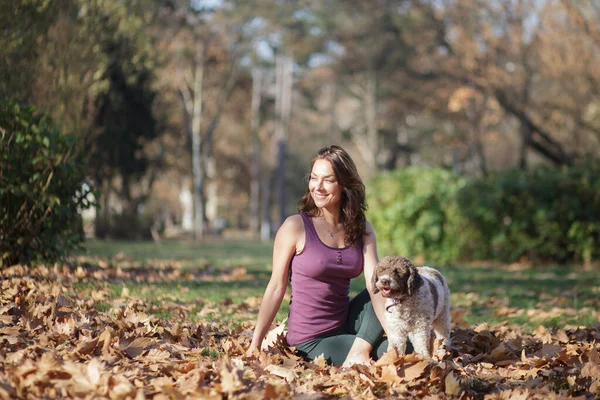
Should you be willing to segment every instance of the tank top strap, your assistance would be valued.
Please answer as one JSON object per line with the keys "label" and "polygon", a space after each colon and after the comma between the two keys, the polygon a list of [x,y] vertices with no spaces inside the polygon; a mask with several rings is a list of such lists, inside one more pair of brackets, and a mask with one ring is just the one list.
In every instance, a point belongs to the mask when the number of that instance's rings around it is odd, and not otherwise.
{"label": "tank top strap", "polygon": [[310,217],[306,212],[301,212],[300,214],[304,222],[306,236],[306,240],[309,241],[313,242],[311,241],[319,240],[318,237],[317,233],[311,218]]}

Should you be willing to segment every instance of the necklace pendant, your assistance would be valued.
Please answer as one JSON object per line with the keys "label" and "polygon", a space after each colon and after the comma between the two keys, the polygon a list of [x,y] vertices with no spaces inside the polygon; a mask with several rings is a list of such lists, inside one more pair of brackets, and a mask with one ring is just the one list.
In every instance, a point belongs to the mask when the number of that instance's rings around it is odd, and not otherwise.
{"label": "necklace pendant", "polygon": [[333,233],[329,232],[329,238],[331,239],[335,238],[334,237]]}

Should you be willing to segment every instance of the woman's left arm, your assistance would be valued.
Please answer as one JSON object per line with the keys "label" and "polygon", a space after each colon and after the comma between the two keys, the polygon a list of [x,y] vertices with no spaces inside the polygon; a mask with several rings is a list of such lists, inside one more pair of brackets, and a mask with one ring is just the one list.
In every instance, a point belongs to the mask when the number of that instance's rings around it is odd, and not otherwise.
{"label": "woman's left arm", "polygon": [[385,298],[380,293],[376,294],[373,293],[372,278],[376,266],[379,260],[378,258],[375,233],[370,223],[367,220],[367,231],[368,235],[366,235],[363,246],[364,268],[364,274],[366,282],[366,286],[371,298],[374,310],[387,335],[388,330],[385,315]]}
{"label": "woman's left arm", "polygon": [[[373,294],[373,291],[371,279],[378,261],[378,257],[376,247],[376,238],[371,224],[367,221],[367,234],[365,237],[363,245],[363,268],[366,281],[366,286],[371,298],[374,310],[383,327],[387,334],[386,324],[384,316],[385,308],[385,299],[379,294]],[[342,367],[349,367],[355,363],[368,365],[371,362],[370,357],[370,353],[373,347],[362,338],[357,337],[352,346]]]}

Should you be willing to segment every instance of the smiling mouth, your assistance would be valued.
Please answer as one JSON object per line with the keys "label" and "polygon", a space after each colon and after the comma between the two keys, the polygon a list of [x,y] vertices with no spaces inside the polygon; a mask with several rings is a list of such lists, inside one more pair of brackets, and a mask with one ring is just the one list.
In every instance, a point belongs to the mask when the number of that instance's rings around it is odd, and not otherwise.
{"label": "smiling mouth", "polygon": [[382,294],[383,297],[389,297],[392,291],[390,288],[381,288],[380,290]]}

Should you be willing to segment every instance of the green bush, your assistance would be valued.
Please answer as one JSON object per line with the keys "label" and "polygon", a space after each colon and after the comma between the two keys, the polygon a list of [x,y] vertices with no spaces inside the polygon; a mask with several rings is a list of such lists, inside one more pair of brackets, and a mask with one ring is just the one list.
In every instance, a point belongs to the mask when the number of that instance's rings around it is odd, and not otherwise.
{"label": "green bush", "polygon": [[511,262],[525,258],[535,261],[548,261],[561,263],[574,262],[589,263],[600,258],[600,162],[588,162],[563,168],[540,167],[527,171],[511,169],[495,173],[485,178],[468,180],[444,170],[412,167],[381,174],[371,182],[368,192],[369,211],[368,216],[376,231],[381,255],[396,254],[412,257],[422,257],[427,261],[443,263],[468,259],[473,260],[490,259]]}
{"label": "green bush", "polygon": [[57,260],[66,255],[68,251],[78,247],[83,239],[80,216],[77,212],[90,206],[83,189],[84,173],[82,158],[75,148],[74,137],[70,135],[63,135],[47,116],[31,107],[22,107],[12,102],[2,101],[0,107],[0,264],[4,266],[18,263],[49,262]]}
{"label": "green bush", "polygon": [[540,167],[527,171],[512,169],[496,173],[484,179],[474,181],[465,186],[457,195],[458,204],[464,217],[479,235],[477,247],[479,258],[491,258],[506,261],[514,261],[524,257],[532,260],[561,262],[578,261],[589,262],[599,256],[598,241],[600,234],[600,169],[595,163],[587,163],[567,168]]}
{"label": "green bush", "polygon": [[456,203],[456,192],[466,184],[466,180],[448,171],[434,168],[410,167],[403,169],[383,173],[370,182],[367,192],[369,209],[367,215],[376,232],[379,251],[382,255],[396,254],[411,257],[422,257],[427,261],[443,263],[461,258],[463,249],[468,247],[467,243],[471,237],[470,228],[462,218]]}

